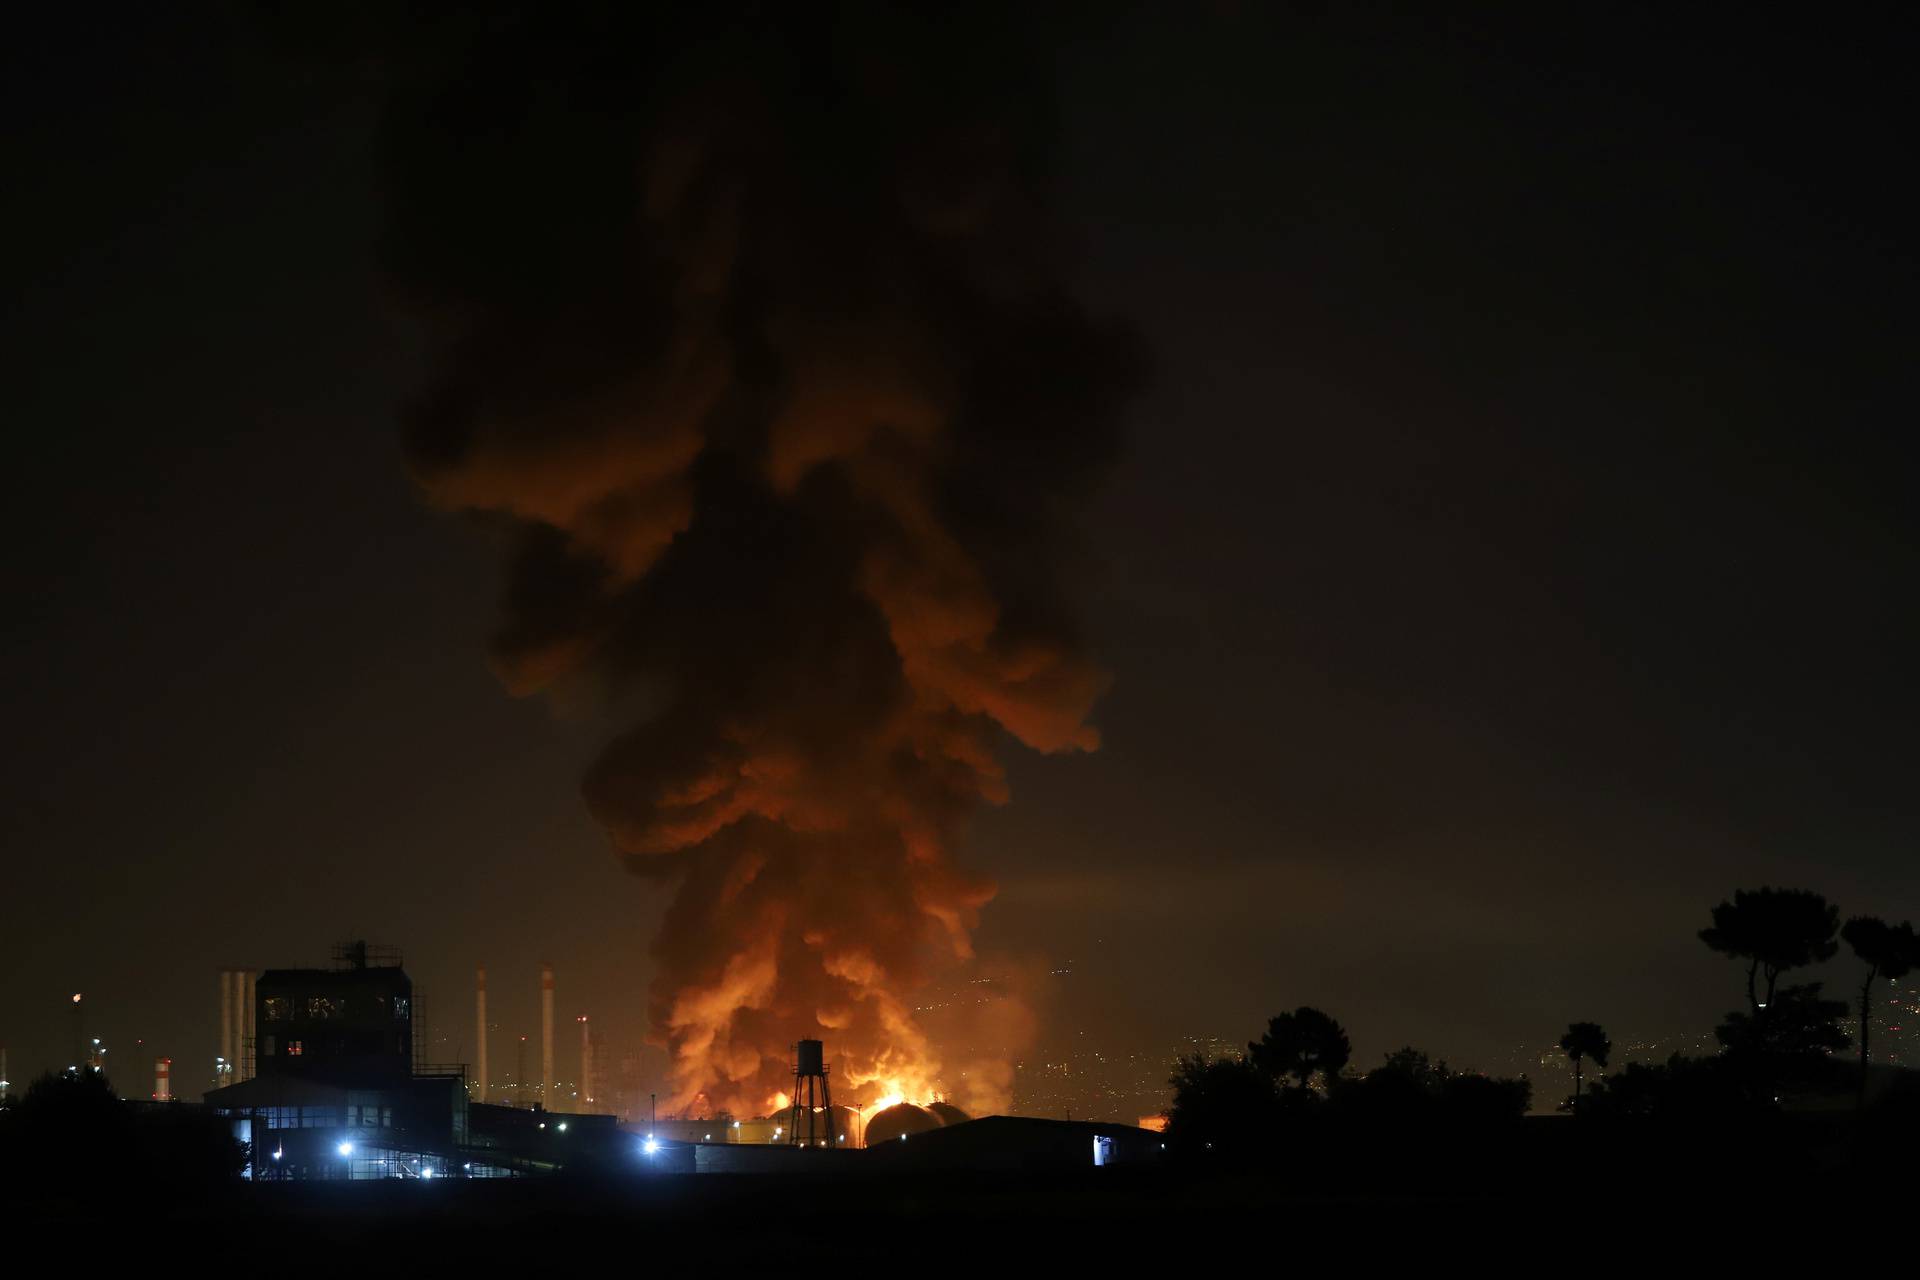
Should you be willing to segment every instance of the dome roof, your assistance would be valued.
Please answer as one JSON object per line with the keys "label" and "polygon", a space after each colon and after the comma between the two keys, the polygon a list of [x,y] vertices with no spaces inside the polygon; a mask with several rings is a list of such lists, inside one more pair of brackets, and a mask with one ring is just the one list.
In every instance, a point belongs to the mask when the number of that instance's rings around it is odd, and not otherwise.
{"label": "dome roof", "polygon": [[965,1122],[972,1118],[968,1113],[944,1101],[937,1101],[930,1104],[927,1110],[937,1117],[945,1127]]}
{"label": "dome roof", "polygon": [[897,1140],[910,1134],[925,1132],[941,1127],[942,1121],[934,1112],[910,1103],[903,1102],[878,1112],[867,1122],[865,1144],[870,1147],[889,1141]]}

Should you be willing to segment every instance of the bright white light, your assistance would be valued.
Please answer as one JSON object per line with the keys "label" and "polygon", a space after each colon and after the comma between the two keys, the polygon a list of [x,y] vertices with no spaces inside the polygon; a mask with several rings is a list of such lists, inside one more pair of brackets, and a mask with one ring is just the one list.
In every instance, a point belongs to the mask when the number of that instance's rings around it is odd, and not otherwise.
{"label": "bright white light", "polygon": [[644,1154],[651,1156],[657,1153],[660,1145],[650,1137],[645,1140],[643,1147]]}
{"label": "bright white light", "polygon": [[337,1145],[337,1151],[340,1156],[345,1157],[351,1156],[354,1149],[354,1144],[350,1142],[342,1142]]}
{"label": "bright white light", "polygon": [[430,1168],[423,1168],[420,1175],[424,1179],[430,1179],[434,1177],[434,1171]]}
{"label": "bright white light", "polygon": [[557,1126],[558,1131],[563,1132],[567,1130],[568,1126],[566,1122],[560,1122]]}
{"label": "bright white light", "polygon": [[276,1149],[271,1154],[272,1159],[279,1160],[283,1157],[283,1149]]}

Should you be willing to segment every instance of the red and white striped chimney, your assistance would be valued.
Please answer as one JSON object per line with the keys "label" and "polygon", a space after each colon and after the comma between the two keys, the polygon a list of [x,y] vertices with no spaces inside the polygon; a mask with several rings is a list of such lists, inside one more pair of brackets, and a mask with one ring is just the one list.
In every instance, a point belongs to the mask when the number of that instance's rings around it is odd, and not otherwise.
{"label": "red and white striped chimney", "polygon": [[155,1058],[155,1081],[153,1101],[168,1102],[173,1100],[170,1085],[171,1059],[166,1057]]}

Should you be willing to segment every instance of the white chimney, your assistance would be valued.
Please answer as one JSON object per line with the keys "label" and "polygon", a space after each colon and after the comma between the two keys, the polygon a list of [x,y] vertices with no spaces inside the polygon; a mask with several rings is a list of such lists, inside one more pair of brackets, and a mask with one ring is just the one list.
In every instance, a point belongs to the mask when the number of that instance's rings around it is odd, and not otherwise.
{"label": "white chimney", "polygon": [[593,1048],[591,1039],[589,1018],[585,1015],[578,1017],[581,1039],[581,1065],[579,1087],[579,1101],[576,1110],[584,1113],[593,1101]]}
{"label": "white chimney", "polygon": [[540,1098],[542,1105],[549,1110],[554,1110],[554,1084],[553,1063],[554,1059],[553,1028],[554,974],[551,963],[542,963],[541,968],[542,1056],[542,1068]]}
{"label": "white chimney", "polygon": [[482,966],[477,969],[476,1006],[477,1028],[476,1100],[482,1102],[487,1101],[488,1085],[488,1034],[486,969]]}
{"label": "white chimney", "polygon": [[221,1019],[219,1057],[222,1061],[217,1066],[219,1077],[216,1082],[216,1087],[222,1087],[233,1082],[229,1074],[235,1058],[234,1045],[236,1034],[234,1015],[236,1003],[234,995],[234,979],[238,976],[231,970],[222,970],[220,974],[220,1013]]}

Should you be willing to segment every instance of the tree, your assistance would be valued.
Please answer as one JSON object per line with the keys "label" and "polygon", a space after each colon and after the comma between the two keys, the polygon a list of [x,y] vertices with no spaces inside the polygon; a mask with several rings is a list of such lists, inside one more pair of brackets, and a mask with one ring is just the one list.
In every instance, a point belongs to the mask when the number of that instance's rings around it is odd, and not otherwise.
{"label": "tree", "polygon": [[1868,966],[1861,988],[1859,1010],[1860,1072],[1858,1105],[1865,1106],[1869,1062],[1870,1002],[1872,984],[1878,976],[1898,980],[1920,964],[1920,943],[1910,922],[1892,927],[1877,917],[1855,917],[1846,922],[1841,934],[1857,957]]}
{"label": "tree", "polygon": [[1356,1080],[1342,1081],[1333,1099],[1338,1112],[1349,1120],[1369,1125],[1395,1127],[1435,1123],[1457,1123],[1471,1126],[1520,1118],[1531,1101],[1531,1086],[1524,1078],[1508,1079],[1454,1071],[1443,1061],[1435,1062],[1425,1052],[1409,1046],[1388,1054],[1382,1065]]}
{"label": "tree", "polygon": [[1169,1082],[1173,1089],[1173,1101],[1168,1113],[1167,1139],[1176,1154],[1189,1155],[1217,1151],[1227,1157],[1255,1152],[1278,1125],[1279,1104],[1272,1079],[1247,1059],[1231,1057],[1211,1058],[1197,1053],[1179,1058]]}
{"label": "tree", "polygon": [[1577,1116],[1582,1090],[1582,1060],[1591,1060],[1600,1070],[1606,1067],[1612,1044],[1599,1024],[1588,1022],[1571,1023],[1559,1042],[1559,1046],[1571,1059],[1576,1075],[1576,1091],[1574,1097],[1574,1109]]}
{"label": "tree", "polygon": [[1628,1063],[1622,1071],[1598,1081],[1588,1092],[1582,1113],[1596,1119],[1625,1118],[1680,1123],[1754,1118],[1774,1110],[1770,1094],[1763,1094],[1752,1079],[1724,1056],[1690,1059],[1675,1052],[1663,1065]]}
{"label": "tree", "polygon": [[1316,1072],[1327,1082],[1334,1080],[1351,1058],[1351,1046],[1347,1033],[1333,1018],[1318,1009],[1303,1006],[1290,1013],[1284,1013],[1271,1019],[1266,1033],[1260,1041],[1249,1044],[1249,1057],[1253,1064],[1276,1082],[1291,1076],[1300,1088],[1307,1088]]}
{"label": "tree", "polygon": [[[1820,895],[1806,890],[1776,889],[1764,886],[1754,891],[1736,891],[1732,902],[1723,902],[1712,910],[1712,925],[1697,935],[1709,948],[1747,962],[1747,992],[1751,1008],[1757,1013],[1774,1002],[1778,979],[1783,972],[1830,959],[1837,952],[1838,909]],[[1765,997],[1761,998],[1755,979],[1765,978]]]}
{"label": "tree", "polygon": [[1846,1003],[1822,998],[1820,983],[1781,987],[1773,999],[1754,1011],[1732,1011],[1715,1031],[1731,1064],[1768,1092],[1820,1085],[1832,1074],[1832,1054],[1845,1049],[1850,1042],[1837,1021],[1847,1013]]}

